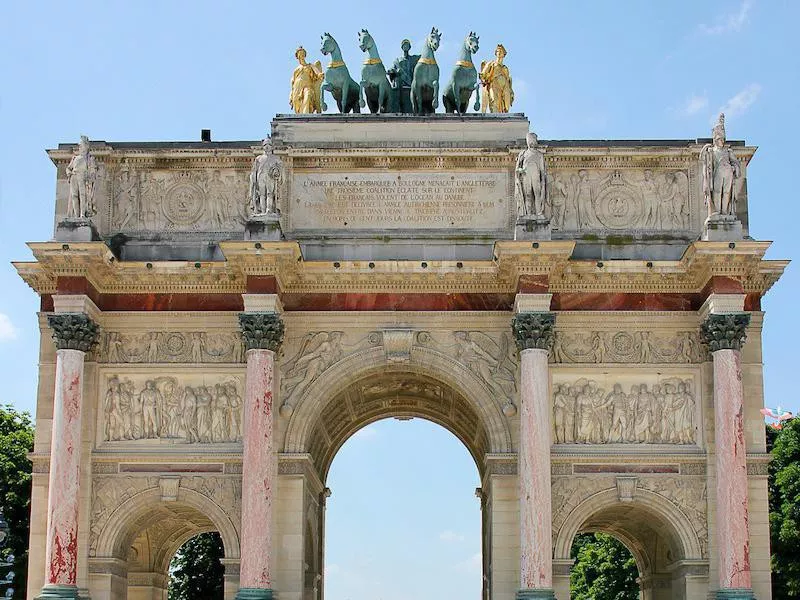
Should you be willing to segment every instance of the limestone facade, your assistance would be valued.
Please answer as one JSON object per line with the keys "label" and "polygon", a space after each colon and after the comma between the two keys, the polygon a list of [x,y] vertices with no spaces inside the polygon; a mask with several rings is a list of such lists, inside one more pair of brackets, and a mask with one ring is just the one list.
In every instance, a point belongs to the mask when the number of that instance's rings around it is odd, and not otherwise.
{"label": "limestone facade", "polygon": [[[523,115],[464,117],[277,116],[272,125],[272,148],[283,170],[277,195],[281,239],[248,238],[248,175],[261,142],[171,143],[90,143],[97,164],[95,241],[60,240],[69,191],[64,173],[75,145],[64,144],[49,153],[57,169],[56,240],[29,244],[36,260],[14,265],[41,298],[41,340],[28,591],[33,599],[48,585],[48,504],[53,432],[63,427],[53,415],[59,387],[57,350],[47,316],[80,313],[98,325],[97,343],[86,349],[82,372],[75,589],[95,600],[166,599],[167,565],[177,549],[198,532],[219,531],[225,547],[226,598],[243,597],[239,587],[273,591],[282,600],[317,600],[323,598],[326,477],[338,449],[358,428],[387,417],[419,417],[438,423],[458,437],[474,459],[481,478],[484,598],[569,597],[570,548],[577,532],[605,531],[624,541],[637,560],[644,599],[704,599],[725,586],[717,537],[717,464],[714,359],[700,332],[709,314],[748,313],[750,318],[740,356],[748,511],[745,525],[753,596],[770,599],[769,544],[761,353],[761,298],[778,279],[787,262],[763,259],[769,243],[745,239],[701,242],[705,213],[697,169],[702,140],[636,142],[539,141],[548,164],[550,239],[517,239],[514,166],[529,126]],[[269,492],[269,548],[260,565],[241,563],[248,480],[242,458],[247,419],[265,393],[270,393],[269,435],[276,478]],[[519,349],[511,318],[531,313],[554,315],[554,328],[546,344]],[[256,347],[242,338],[239,314],[267,314],[283,323],[282,341]],[[250,376],[252,353],[270,351],[274,348],[268,383]],[[748,231],[745,175],[736,201],[744,232]],[[543,525],[528,518],[545,504],[528,495],[549,498],[552,509]],[[536,371],[526,371],[520,352],[543,352]],[[525,534],[543,526],[553,549],[540,557],[541,538]],[[733,142],[744,172],[755,148]],[[531,561],[546,574],[520,580]],[[541,402],[542,412],[522,410],[522,402]]]}

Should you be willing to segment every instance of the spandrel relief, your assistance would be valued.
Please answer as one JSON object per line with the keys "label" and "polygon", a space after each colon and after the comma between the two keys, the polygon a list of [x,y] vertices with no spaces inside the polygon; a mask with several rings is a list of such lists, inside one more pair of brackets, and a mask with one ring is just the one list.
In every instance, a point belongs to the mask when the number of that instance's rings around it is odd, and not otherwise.
{"label": "spandrel relief", "polygon": [[600,375],[595,378],[582,377],[576,378],[554,377],[552,393],[554,440],[557,444],[666,444],[690,445],[696,443],[698,415],[698,405],[693,377],[671,376],[620,376]]}
{"label": "spandrel relief", "polygon": [[245,199],[248,187],[248,173],[239,170],[223,169],[203,169],[174,171],[135,169],[125,163],[115,168],[110,183],[111,202],[108,219],[110,231],[231,231],[241,229],[247,218],[247,203]]}
{"label": "spandrel relief", "polygon": [[180,444],[201,444],[234,443],[242,440],[242,406],[243,384],[242,377],[237,375],[188,375],[181,377],[162,375],[137,375],[111,374],[104,377],[99,400],[101,417],[99,437],[106,442],[166,442]]}
{"label": "spandrel relief", "polygon": [[102,334],[97,354],[97,362],[116,363],[242,363],[244,359],[244,346],[239,332],[221,332],[217,333],[200,331],[156,331],[137,333],[127,333],[116,331],[107,331]]}
{"label": "spandrel relief", "polygon": [[623,170],[553,169],[548,176],[548,189],[547,212],[550,217],[553,230],[568,231],[617,230],[652,231],[687,231],[692,228],[688,170],[647,169],[631,171]]}
{"label": "spandrel relief", "polygon": [[553,363],[627,363],[633,364],[684,363],[689,364],[703,362],[708,359],[707,353],[700,342],[699,332],[693,331],[686,331],[670,333],[660,333],[649,331],[573,331],[561,330],[555,332],[554,346],[549,360]]}

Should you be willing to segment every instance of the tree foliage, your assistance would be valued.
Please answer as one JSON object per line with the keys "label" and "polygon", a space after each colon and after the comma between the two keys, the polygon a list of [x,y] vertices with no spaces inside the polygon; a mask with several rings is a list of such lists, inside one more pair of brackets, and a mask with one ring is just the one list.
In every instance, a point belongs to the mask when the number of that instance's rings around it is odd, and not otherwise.
{"label": "tree foliage", "polygon": [[767,426],[768,448],[771,448],[772,460],[769,470],[769,490],[772,580],[773,600],[786,600],[800,598],[800,561],[797,557],[800,546],[800,418],[794,418],[784,423],[783,427],[779,432]]}
{"label": "tree foliage", "polygon": [[170,565],[170,581],[168,595],[168,600],[194,600],[201,598],[209,600],[223,600],[224,590],[224,568],[220,560],[224,555],[224,548],[220,535],[214,532],[200,534],[186,542],[177,552]]}
{"label": "tree foliage", "polygon": [[[31,490],[31,476],[32,466],[27,454],[33,450],[34,432],[30,417],[27,413],[18,412],[12,406],[0,406],[0,501],[5,519],[9,525],[9,534],[4,547],[0,551],[4,563],[8,554],[13,554],[15,558],[13,568],[15,574],[13,587],[15,591],[13,598],[24,599],[26,594]],[[0,578],[6,575],[5,569]]]}
{"label": "tree foliage", "polygon": [[576,600],[639,600],[638,571],[634,558],[626,547],[614,537],[601,533],[580,534],[576,537],[572,547],[572,557],[575,561],[570,574],[571,599]]}

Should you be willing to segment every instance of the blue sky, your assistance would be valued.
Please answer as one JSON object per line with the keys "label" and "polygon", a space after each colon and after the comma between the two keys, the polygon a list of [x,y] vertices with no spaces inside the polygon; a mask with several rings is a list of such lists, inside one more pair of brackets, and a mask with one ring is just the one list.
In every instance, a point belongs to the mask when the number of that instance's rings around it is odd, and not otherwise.
{"label": "blue sky", "polygon": [[[506,46],[516,93],[515,111],[525,112],[541,139],[709,137],[711,121],[722,108],[726,111],[728,136],[760,147],[749,169],[750,233],[758,239],[775,241],[768,257],[793,258],[800,244],[796,179],[797,97],[800,92],[799,3],[790,1],[554,2],[404,2],[290,3],[185,1],[91,2],[4,2],[0,27],[0,220],[0,360],[0,401],[32,411],[35,399],[37,358],[36,299],[8,263],[30,257],[24,242],[51,237],[55,171],[43,150],[85,135],[110,141],[197,140],[201,128],[212,128],[214,139],[261,139],[274,113],[288,111],[288,85],[297,44],[307,47],[311,61],[319,58],[319,35],[327,30],[337,38],[352,69],[362,61],[356,31],[368,27],[387,63],[395,57],[405,36],[417,46],[434,24],[444,33],[437,57],[446,77],[464,35],[474,28],[482,41],[477,61],[491,56],[498,41]],[[426,490],[396,475],[420,446],[444,447],[453,436],[432,426],[386,421],[348,443],[333,465],[331,515],[348,487],[379,483],[407,502],[426,497]],[[384,553],[397,546],[410,551],[396,566],[400,584],[416,585],[423,565],[437,564],[439,577],[455,583],[470,579],[451,576],[451,569],[469,559],[477,543],[477,502],[472,495],[476,474],[466,450],[459,446],[463,473],[446,480],[452,487],[436,492],[447,502],[466,501],[459,523],[422,521],[425,535],[400,525],[373,541]],[[793,372],[800,313],[794,304],[800,283],[793,265],[765,300],[764,362],[767,405],[800,410]],[[342,557],[361,556],[331,524],[330,541],[341,540]],[[339,561],[329,586],[355,565]],[[440,545],[438,535],[449,531],[458,542]],[[473,583],[464,594],[478,598],[479,584]],[[369,591],[351,598],[386,598]],[[345,600],[349,596],[330,593],[329,600]],[[387,503],[387,497],[374,496],[372,503]],[[369,442],[373,451],[357,452]],[[463,553],[446,553],[460,545]]]}

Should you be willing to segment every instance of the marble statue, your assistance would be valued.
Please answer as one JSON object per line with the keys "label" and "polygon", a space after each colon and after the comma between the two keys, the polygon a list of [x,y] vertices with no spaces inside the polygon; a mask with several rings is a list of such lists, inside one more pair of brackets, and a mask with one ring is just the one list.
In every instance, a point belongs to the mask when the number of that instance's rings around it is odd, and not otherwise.
{"label": "marble statue", "polygon": [[329,92],[336,101],[340,113],[360,113],[360,86],[351,77],[344,61],[338,44],[331,34],[326,32],[322,35],[321,54],[331,56],[331,61],[325,69],[324,80],[321,89],[321,107],[324,112],[328,107],[324,101],[324,92]]}
{"label": "marble statue", "polygon": [[434,113],[438,105],[439,83],[439,68],[434,55],[439,46],[441,39],[441,34],[434,26],[426,38],[422,53],[414,68],[411,91],[411,98],[412,110],[414,114],[425,115]]}
{"label": "marble statue", "polygon": [[547,175],[544,154],[538,147],[538,139],[535,133],[531,132],[526,136],[527,148],[519,153],[516,165],[516,176],[519,195],[519,203],[518,208],[520,217],[545,217],[544,211],[547,193]]}
{"label": "marble statue", "polygon": [[66,169],[66,174],[69,187],[69,192],[67,208],[67,218],[78,220],[88,219],[95,214],[94,197],[94,188],[97,177],[98,169],[96,162],[89,149],[89,139],[85,136],[81,136],[77,153],[72,158]]}
{"label": "marble statue", "polygon": [[250,195],[249,206],[250,216],[261,216],[269,214],[280,214],[277,205],[279,187],[282,177],[281,161],[272,154],[271,140],[268,136],[262,141],[263,153],[254,159],[250,175]]}
{"label": "marble statue", "polygon": [[301,46],[296,49],[295,56],[300,64],[294,69],[291,79],[291,86],[289,104],[296,114],[322,113],[321,104],[321,95],[320,88],[323,77],[322,69],[320,61],[316,61],[313,65],[306,62],[307,51]]}
{"label": "marble statue", "polygon": [[741,175],[741,165],[731,149],[725,145],[726,139],[724,120],[724,114],[720,114],[717,122],[712,131],[713,144],[705,144],[700,153],[700,161],[703,193],[709,216],[715,215],[736,216],[736,181]]}
{"label": "marble statue", "polygon": [[389,78],[393,93],[393,99],[392,112],[405,113],[413,113],[412,108],[410,94],[414,70],[421,55],[410,55],[411,43],[408,39],[404,39],[401,44],[401,49],[403,53],[402,57],[395,60],[393,65],[387,73]]}
{"label": "marble statue", "polygon": [[476,96],[474,107],[475,112],[480,109],[480,87],[476,70],[471,57],[479,50],[479,38],[474,32],[470,32],[465,39],[461,49],[459,57],[450,80],[446,86],[442,98],[445,112],[462,114],[467,112],[470,99],[474,91]]}
{"label": "marble statue", "polygon": [[484,90],[482,112],[503,113],[508,113],[514,100],[514,94],[512,86],[512,80],[508,67],[502,63],[507,53],[502,44],[498,44],[495,51],[496,60],[481,62],[480,80]]}
{"label": "marble statue", "polygon": [[392,92],[385,68],[380,57],[375,41],[366,29],[362,29],[359,33],[359,46],[362,51],[367,53],[369,57],[364,60],[361,73],[360,90],[360,107],[368,106],[371,113],[385,113],[390,111],[391,98]]}

